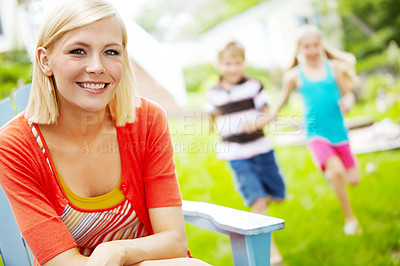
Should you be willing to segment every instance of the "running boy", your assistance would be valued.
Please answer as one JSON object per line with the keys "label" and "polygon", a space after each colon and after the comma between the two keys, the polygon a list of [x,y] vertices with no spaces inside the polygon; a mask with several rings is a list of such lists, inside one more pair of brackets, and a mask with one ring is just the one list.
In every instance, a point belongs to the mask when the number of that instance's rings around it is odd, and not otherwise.
{"label": "running boy", "polygon": [[[252,212],[260,214],[266,214],[268,204],[273,201],[282,202],[285,197],[285,185],[278,166],[275,161],[273,149],[269,139],[265,136],[261,127],[251,126],[256,124],[258,118],[268,113],[268,96],[260,81],[244,76],[245,51],[242,45],[235,41],[227,43],[218,54],[218,68],[221,75],[219,83],[207,91],[207,110],[216,126],[222,138],[219,144],[217,155],[219,159],[228,161],[235,174],[236,183],[247,205],[251,207]],[[280,263],[282,258],[272,240],[271,243],[271,263]]]}

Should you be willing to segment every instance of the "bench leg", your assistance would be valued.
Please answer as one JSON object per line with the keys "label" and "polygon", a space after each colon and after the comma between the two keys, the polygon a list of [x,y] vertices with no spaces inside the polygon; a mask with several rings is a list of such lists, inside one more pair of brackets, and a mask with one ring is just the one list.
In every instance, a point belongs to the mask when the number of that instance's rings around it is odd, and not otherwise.
{"label": "bench leg", "polygon": [[263,233],[265,234],[247,236],[236,234],[230,234],[230,240],[231,244],[233,261],[235,266],[270,266],[270,249],[271,233]]}

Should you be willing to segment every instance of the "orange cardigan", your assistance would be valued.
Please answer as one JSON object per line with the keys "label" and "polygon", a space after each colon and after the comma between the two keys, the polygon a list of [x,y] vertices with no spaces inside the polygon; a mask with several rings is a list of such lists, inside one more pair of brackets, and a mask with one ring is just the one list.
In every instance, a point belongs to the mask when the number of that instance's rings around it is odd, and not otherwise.
{"label": "orange cardigan", "polygon": [[[77,245],[60,217],[68,200],[63,191],[56,174],[53,163],[51,163],[51,169],[38,145],[24,116],[20,114],[0,129],[0,183],[9,200],[19,227],[23,236],[39,263],[42,264],[59,254]],[[121,158],[122,174],[120,188],[131,202],[139,218],[143,223],[149,233],[153,233],[147,208],[174,206],[181,206],[181,197],[176,177],[172,145],[165,113],[158,105],[141,97],[142,106],[137,111],[137,121],[122,127],[116,127]],[[47,158],[51,158],[50,154],[46,154]]]}

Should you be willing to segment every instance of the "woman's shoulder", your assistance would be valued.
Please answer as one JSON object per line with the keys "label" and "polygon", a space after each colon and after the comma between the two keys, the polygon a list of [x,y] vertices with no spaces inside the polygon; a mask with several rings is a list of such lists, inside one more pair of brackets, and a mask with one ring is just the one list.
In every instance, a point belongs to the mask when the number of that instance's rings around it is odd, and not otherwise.
{"label": "woman's shoulder", "polygon": [[0,129],[0,157],[4,159],[1,163],[6,163],[7,161],[16,159],[17,158],[27,162],[33,163],[35,160],[37,154],[41,152],[36,143],[35,139],[29,126],[28,122],[24,116],[21,114],[11,120]]}
{"label": "woman's shoulder", "polygon": [[136,120],[132,123],[128,123],[123,126],[127,131],[139,128],[142,130],[146,130],[144,129],[155,126],[161,126],[167,123],[167,115],[164,109],[161,105],[154,101],[145,97],[139,97],[140,105],[136,111]]}
{"label": "woman's shoulder", "polygon": [[28,122],[22,113],[21,113],[9,121],[4,125],[0,128],[0,146],[7,145],[11,142],[13,143],[20,142],[25,140],[29,137]]}
{"label": "woman's shoulder", "polygon": [[148,117],[166,117],[167,115],[165,109],[158,103],[150,99],[141,96],[139,99],[141,104],[137,111],[137,114],[138,118]]}

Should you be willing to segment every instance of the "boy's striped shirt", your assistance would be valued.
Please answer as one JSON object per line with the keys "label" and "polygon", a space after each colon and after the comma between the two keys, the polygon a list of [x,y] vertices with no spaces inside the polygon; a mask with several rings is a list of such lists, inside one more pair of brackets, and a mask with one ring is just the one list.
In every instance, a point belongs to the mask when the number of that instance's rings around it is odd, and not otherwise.
{"label": "boy's striped shirt", "polygon": [[261,114],[261,109],[268,104],[268,95],[259,80],[243,78],[238,84],[232,86],[229,91],[224,89],[219,83],[208,91],[207,96],[208,103],[205,110],[210,114],[217,115],[216,124],[218,132],[221,136],[222,140],[217,147],[217,154],[220,159],[227,160],[246,159],[262,153],[269,152],[272,148],[269,140],[264,134],[262,130],[251,133],[246,133],[244,125],[246,121],[253,123]]}

